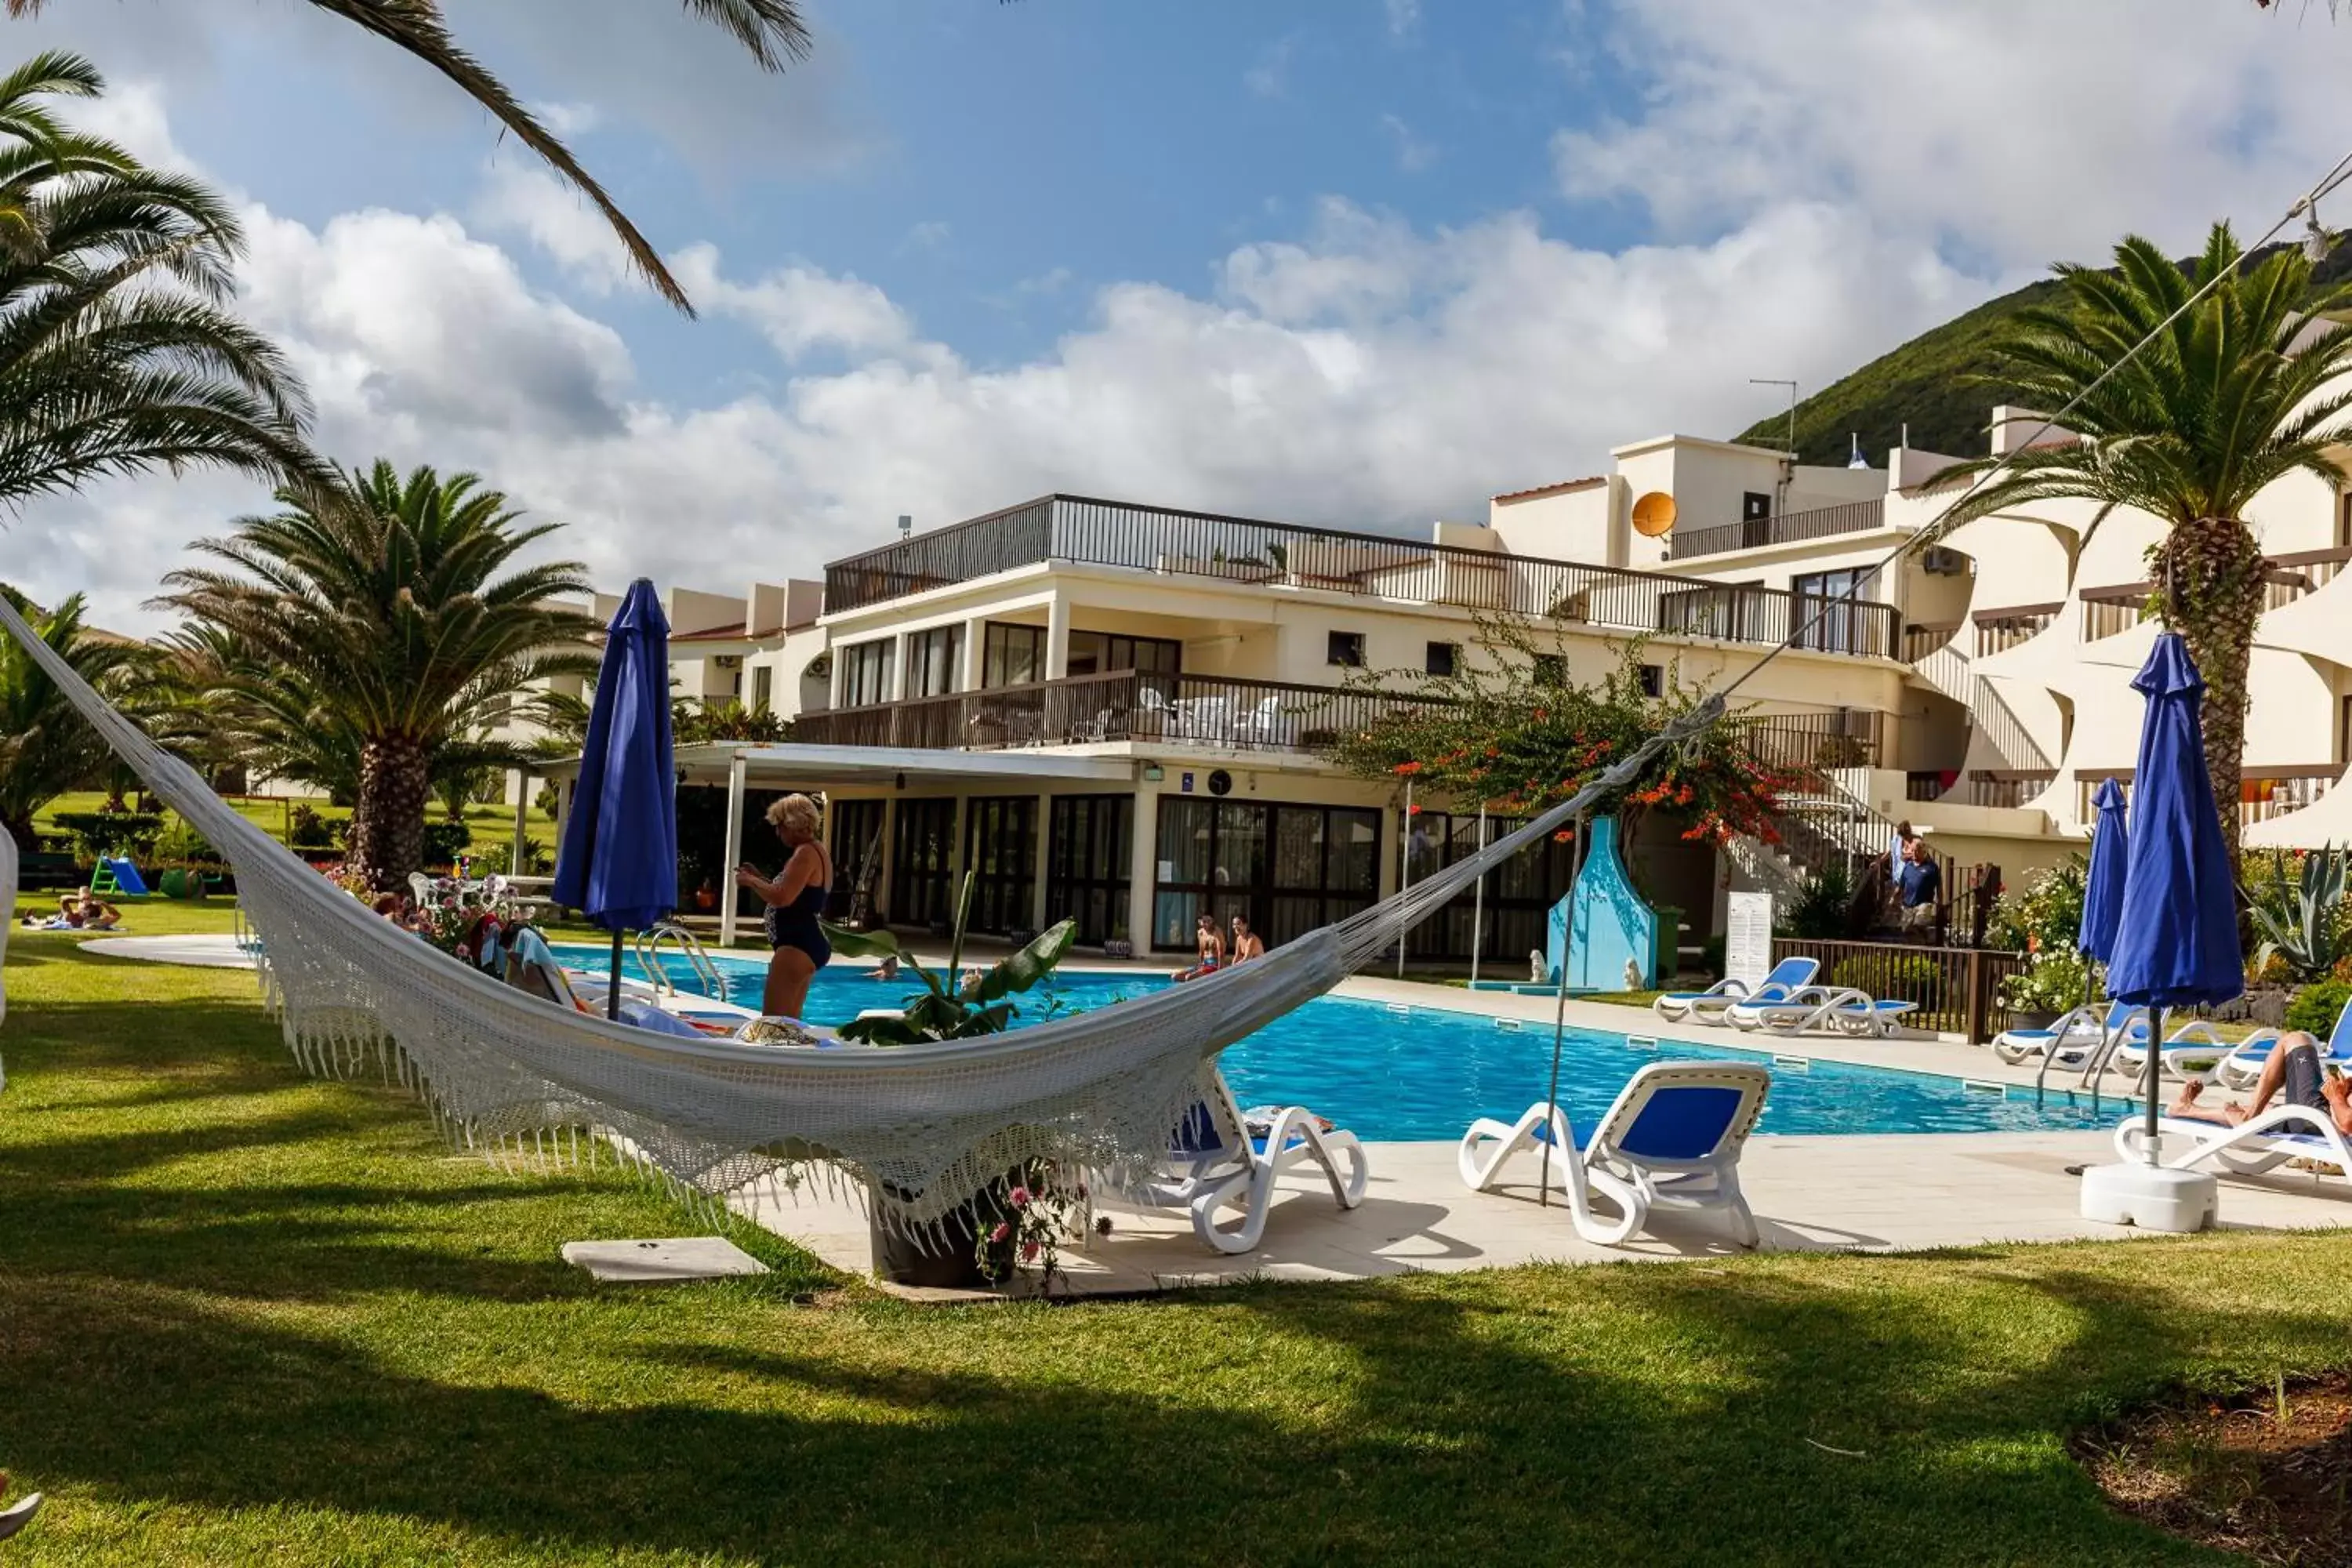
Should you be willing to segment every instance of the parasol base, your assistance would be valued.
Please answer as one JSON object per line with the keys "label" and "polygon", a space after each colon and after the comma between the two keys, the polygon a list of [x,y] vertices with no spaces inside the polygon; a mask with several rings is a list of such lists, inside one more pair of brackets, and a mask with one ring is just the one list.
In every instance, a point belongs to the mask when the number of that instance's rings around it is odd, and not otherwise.
{"label": "parasol base", "polygon": [[2218,1182],[2209,1173],[2133,1163],[2112,1163],[2086,1168],[2082,1176],[2080,1213],[2086,1219],[2165,1232],[2188,1233],[2205,1229],[2218,1221]]}

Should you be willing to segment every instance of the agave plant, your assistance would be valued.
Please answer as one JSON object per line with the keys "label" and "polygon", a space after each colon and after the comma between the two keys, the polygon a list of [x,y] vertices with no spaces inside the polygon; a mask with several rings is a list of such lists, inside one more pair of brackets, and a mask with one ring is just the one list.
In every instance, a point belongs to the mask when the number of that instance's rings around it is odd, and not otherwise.
{"label": "agave plant", "polygon": [[2326,846],[2304,857],[2299,878],[2291,879],[2284,852],[2273,851],[2273,876],[2246,890],[2252,921],[2260,940],[2253,961],[2258,972],[2274,956],[2282,959],[2297,983],[2323,979],[2351,944],[2341,916],[2347,879],[2347,854]]}
{"label": "agave plant", "polygon": [[898,1045],[970,1037],[1005,1031],[1016,1009],[1013,998],[1046,980],[1075,942],[1076,921],[1059,921],[1015,952],[969,979],[960,979],[967,921],[975,881],[968,873],[961,889],[946,977],[929,972],[887,931],[853,931],[823,921],[824,931],[835,951],[851,957],[898,958],[925,986],[899,1015],[862,1017],[838,1028],[838,1037],[871,1044]]}

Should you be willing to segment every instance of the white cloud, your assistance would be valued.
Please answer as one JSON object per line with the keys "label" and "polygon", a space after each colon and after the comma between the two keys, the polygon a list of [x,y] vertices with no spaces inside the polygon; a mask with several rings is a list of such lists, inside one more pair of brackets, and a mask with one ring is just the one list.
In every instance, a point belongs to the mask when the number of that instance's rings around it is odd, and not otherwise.
{"label": "white cloud", "polygon": [[1253,95],[1264,99],[1281,98],[1286,90],[1288,73],[1295,48],[1295,40],[1285,37],[1266,46],[1244,75],[1244,85]]}
{"label": "white cloud", "polygon": [[1437,153],[1433,145],[1419,138],[1401,117],[1393,113],[1385,113],[1381,117],[1381,124],[1394,141],[1397,167],[1403,173],[1419,173],[1436,162]]}
{"label": "white cloud", "polygon": [[1385,0],[1385,11],[1388,32],[1392,39],[1402,40],[1410,37],[1418,29],[1422,13],[1420,0]]}
{"label": "white cloud", "polygon": [[[1663,237],[1613,252],[1580,246],[1523,210],[1437,230],[1327,198],[1304,228],[1230,247],[1203,291],[1116,281],[1085,295],[1058,271],[1032,282],[1092,302],[1082,324],[1022,361],[980,366],[873,283],[814,259],[735,267],[711,244],[687,247],[674,263],[705,314],[694,334],[751,327],[778,355],[772,386],[677,400],[646,392],[625,342],[594,315],[620,272],[601,226],[538,172],[502,156],[465,216],[362,211],[309,225],[255,206],[245,308],[297,358],[319,400],[320,441],[338,457],[476,468],[535,513],[571,524],[552,543],[612,583],[639,573],[712,589],[818,571],[824,561],[884,541],[900,511],[930,527],[1054,487],[1338,526],[1421,529],[1432,516],[1480,517],[1487,492],[1594,470],[1612,444],[1668,429],[1723,435],[1771,408],[1750,375],[1794,375],[1811,389],[2060,256],[2095,256],[2125,226],[2180,240],[2220,212],[2276,211],[2352,132],[2336,108],[2352,29],[2185,3],[2042,9],[2025,48],[2001,15],[1927,3],[1860,10],[1795,0],[1790,7],[1627,10],[1612,23],[1625,58],[1658,64],[1636,117],[1554,144],[1570,192],[1652,205]],[[6,572],[40,595],[88,585],[109,625],[152,626],[136,608],[185,545],[257,500],[236,480],[153,477],[37,506],[0,537]],[[560,261],[567,300],[531,284],[496,240],[515,235]],[[158,107],[117,97],[128,135],[170,137]]]}
{"label": "white cloud", "polygon": [[1645,205],[1670,234],[1706,237],[1792,200],[1831,200],[1868,214],[1881,228],[1931,236],[2008,267],[2038,268],[2056,257],[2095,258],[2130,228],[2186,246],[2216,216],[2252,219],[2258,233],[2352,141],[2342,87],[2352,66],[2352,26],[2332,25],[2324,11],[2171,0],[2003,7],[1926,3],[1857,6],[1832,0],[1787,0],[1766,7],[1732,0],[1698,0],[1683,5],[1618,5],[1609,21],[1613,56],[1646,85],[1638,119],[1557,135],[1553,149],[1561,186],[1570,196],[1619,198]]}

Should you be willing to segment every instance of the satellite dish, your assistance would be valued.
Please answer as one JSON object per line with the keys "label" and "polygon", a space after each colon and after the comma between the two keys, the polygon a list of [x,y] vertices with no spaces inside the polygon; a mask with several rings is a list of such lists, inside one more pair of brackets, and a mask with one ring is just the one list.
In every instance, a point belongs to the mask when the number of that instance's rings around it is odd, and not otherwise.
{"label": "satellite dish", "polygon": [[1677,515],[1675,502],[1669,493],[1653,490],[1642,496],[1634,503],[1632,512],[1633,528],[1643,537],[1656,538],[1668,533],[1674,527]]}

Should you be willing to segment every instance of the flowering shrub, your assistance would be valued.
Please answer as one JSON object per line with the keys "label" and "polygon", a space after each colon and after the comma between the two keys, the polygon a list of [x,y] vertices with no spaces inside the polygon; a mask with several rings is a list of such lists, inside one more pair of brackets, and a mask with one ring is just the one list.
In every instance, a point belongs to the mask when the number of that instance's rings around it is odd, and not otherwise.
{"label": "flowering shrub", "polygon": [[2027,968],[2003,978],[1999,995],[2003,1005],[2015,1011],[2063,1013],[2084,1003],[2089,979],[2087,964],[2075,947],[2081,926],[2086,872],[2085,858],[2078,854],[2032,877],[2021,892],[2005,895],[1997,905],[1988,940],[1994,945],[2027,953]]}
{"label": "flowering shrub", "polygon": [[1047,1161],[1032,1161],[1017,1169],[1003,1197],[982,1198],[976,1261],[982,1274],[992,1283],[1002,1283],[1027,1268],[1038,1269],[1046,1289],[1059,1272],[1059,1244],[1073,1229],[1073,1215],[1086,1205],[1088,1192],[1082,1181],[1063,1184],[1058,1169]]}
{"label": "flowering shrub", "polygon": [[[1684,687],[1669,668],[1653,697],[1643,691],[1643,644],[1625,644],[1619,667],[1596,686],[1570,683],[1561,658],[1538,652],[1528,624],[1505,618],[1479,621],[1479,642],[1496,661],[1491,668],[1465,661],[1451,675],[1412,677],[1416,694],[1434,700],[1387,706],[1369,723],[1334,737],[1328,750],[1334,760],[1363,778],[1413,782],[1417,789],[1508,816],[1531,816],[1574,795],[1597,774],[1697,704],[1704,693]],[[1719,845],[1743,835],[1777,844],[1779,796],[1802,782],[1754,756],[1733,724],[1718,724],[1653,760],[1643,774],[1595,809],[1621,816],[1628,838],[1645,812],[1664,810],[1681,823],[1684,839]],[[1368,693],[1401,677],[1367,672],[1361,685]]]}

